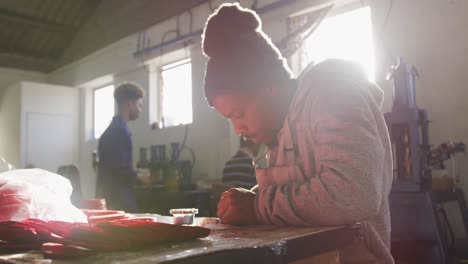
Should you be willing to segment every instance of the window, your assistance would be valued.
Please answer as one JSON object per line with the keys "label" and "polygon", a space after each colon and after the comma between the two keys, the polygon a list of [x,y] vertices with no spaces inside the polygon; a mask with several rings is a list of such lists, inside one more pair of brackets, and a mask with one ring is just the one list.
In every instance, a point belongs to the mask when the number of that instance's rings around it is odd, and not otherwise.
{"label": "window", "polygon": [[375,67],[370,8],[368,7],[363,7],[349,12],[344,13],[324,19],[323,21],[306,41],[305,46],[305,53],[302,59],[301,67],[305,67],[310,62],[318,63],[329,58],[334,58],[352,60],[360,64],[368,74],[369,80],[374,81],[375,77]]}
{"label": "window", "polygon": [[154,85],[150,85],[153,87],[153,93],[158,95],[151,96],[151,101],[156,100],[158,107],[155,109],[158,113],[156,118],[151,118],[152,120],[156,119],[160,127],[167,127],[193,123],[192,122],[193,117],[192,108],[192,75],[191,62],[190,57],[173,63],[162,66],[158,71],[159,75],[156,92],[154,93]]}
{"label": "window", "polygon": [[105,87],[94,90],[94,135],[95,139],[98,139],[109,125],[114,115],[115,104],[113,95],[114,91],[114,85],[110,85]]}

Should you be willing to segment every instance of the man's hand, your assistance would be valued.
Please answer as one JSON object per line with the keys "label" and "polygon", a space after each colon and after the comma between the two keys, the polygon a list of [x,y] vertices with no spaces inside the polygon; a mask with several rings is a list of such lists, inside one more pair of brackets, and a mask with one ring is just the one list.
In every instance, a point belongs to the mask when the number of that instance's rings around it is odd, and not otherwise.
{"label": "man's hand", "polygon": [[257,220],[255,216],[254,207],[255,193],[249,190],[241,188],[233,188],[223,193],[218,204],[217,216],[221,219],[222,223],[233,225],[253,225],[257,223]]}

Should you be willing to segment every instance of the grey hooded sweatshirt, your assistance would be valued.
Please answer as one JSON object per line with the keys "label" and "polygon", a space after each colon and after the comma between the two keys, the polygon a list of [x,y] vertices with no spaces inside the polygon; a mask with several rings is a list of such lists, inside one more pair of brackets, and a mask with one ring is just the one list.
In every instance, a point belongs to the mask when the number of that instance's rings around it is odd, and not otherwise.
{"label": "grey hooded sweatshirt", "polygon": [[[349,62],[337,60],[329,60],[308,68],[298,77],[298,85],[282,128],[277,136],[276,144],[270,147],[267,156],[268,168],[256,170],[258,188],[255,203],[256,218],[264,224],[322,226],[343,225],[361,222],[364,250],[372,253],[370,262],[366,258],[366,263],[394,263],[390,253],[390,215],[388,198],[392,182],[392,162],[391,145],[387,128],[381,109],[383,98],[383,91],[368,80],[360,68]],[[353,249],[340,251],[342,263],[363,263],[363,254]]]}

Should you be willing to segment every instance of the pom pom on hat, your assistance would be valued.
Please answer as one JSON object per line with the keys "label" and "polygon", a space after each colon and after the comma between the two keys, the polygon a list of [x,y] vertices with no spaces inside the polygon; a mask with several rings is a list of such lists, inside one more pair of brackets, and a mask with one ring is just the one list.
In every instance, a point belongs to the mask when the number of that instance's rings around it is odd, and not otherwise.
{"label": "pom pom on hat", "polygon": [[261,31],[261,21],[257,14],[250,10],[242,7],[237,3],[233,4],[223,4],[208,18],[203,35],[203,50],[205,55],[211,58],[223,55],[227,50],[239,50],[248,49],[250,43],[249,39],[256,40],[259,31]]}

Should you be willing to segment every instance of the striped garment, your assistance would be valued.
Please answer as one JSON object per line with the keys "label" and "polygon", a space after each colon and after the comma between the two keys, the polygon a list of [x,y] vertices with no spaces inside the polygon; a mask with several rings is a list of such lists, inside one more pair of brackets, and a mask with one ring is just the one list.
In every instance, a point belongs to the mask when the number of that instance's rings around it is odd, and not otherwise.
{"label": "striped garment", "polygon": [[248,152],[242,149],[240,149],[230,160],[226,162],[223,170],[223,174],[222,181],[223,183],[232,187],[239,187],[243,188],[250,189],[256,185],[255,169],[252,163],[252,159]]}

